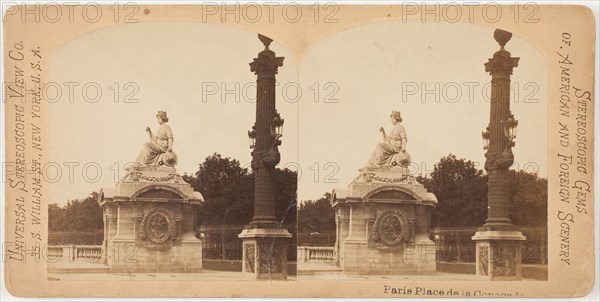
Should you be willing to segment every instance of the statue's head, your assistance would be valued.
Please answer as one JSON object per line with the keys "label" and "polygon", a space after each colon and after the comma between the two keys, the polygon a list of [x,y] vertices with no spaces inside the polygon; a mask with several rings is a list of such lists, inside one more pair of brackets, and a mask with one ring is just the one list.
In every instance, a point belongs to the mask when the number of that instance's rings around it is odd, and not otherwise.
{"label": "statue's head", "polygon": [[168,122],[169,120],[167,116],[167,113],[164,111],[158,111],[157,115],[156,116],[157,118],[161,118],[164,122]]}
{"label": "statue's head", "polygon": [[389,116],[392,118],[393,118],[399,122],[402,122],[401,114],[400,111],[392,111],[391,115]]}

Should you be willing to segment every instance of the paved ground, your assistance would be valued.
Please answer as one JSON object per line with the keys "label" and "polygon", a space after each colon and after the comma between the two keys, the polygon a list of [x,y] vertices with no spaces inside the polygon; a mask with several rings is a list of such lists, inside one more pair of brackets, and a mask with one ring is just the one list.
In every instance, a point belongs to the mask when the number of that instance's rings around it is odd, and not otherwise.
{"label": "paved ground", "polygon": [[75,270],[80,269],[107,269],[109,268],[98,260],[91,259],[87,260],[79,259],[72,261],[63,258],[56,262],[48,262],[48,271],[56,270],[60,270],[73,269]]}
{"label": "paved ground", "polygon": [[[77,281],[96,280],[100,281],[111,280],[145,281],[146,280],[183,280],[230,281],[255,281],[253,274],[233,271],[225,271],[209,270],[205,269],[202,273],[111,273],[106,265],[99,263],[89,262],[78,260],[73,262],[65,261],[60,261],[56,263],[50,263],[48,266],[48,280],[64,280]],[[451,280],[474,281],[485,281],[485,279],[472,274],[458,274],[443,272],[438,272],[434,275],[363,275],[343,273],[333,263],[298,263],[298,276],[288,276],[288,280],[402,280],[453,281]],[[536,280],[534,279],[523,279],[526,280]]]}
{"label": "paved ground", "polygon": [[474,275],[456,274],[440,272],[434,275],[368,275],[346,274],[339,272],[319,272],[312,275],[298,275],[297,280],[344,280],[348,281],[371,280],[399,280],[422,281],[487,281],[481,277]]}
{"label": "paved ground", "polygon": [[464,274],[457,274],[438,272],[434,275],[361,275],[349,273],[342,273],[341,269],[337,267],[332,263],[323,262],[311,263],[310,262],[304,263],[298,263],[298,280],[426,280],[430,281],[441,280],[454,280],[477,281],[479,280],[484,281],[482,278],[474,275]]}
{"label": "paved ground", "polygon": [[[182,273],[178,274],[168,273],[137,273],[133,274],[121,273],[56,273],[48,272],[48,280],[53,281],[65,280],[70,281],[112,281],[116,280],[131,281],[154,281],[158,280],[165,281],[196,281],[200,280],[205,281],[255,281],[254,275],[240,272],[229,272],[204,270],[202,273]],[[287,280],[296,280],[296,276],[289,276]]]}
{"label": "paved ground", "polygon": [[[82,260],[70,261],[66,260],[62,260],[57,262],[48,264],[48,280],[53,281],[65,280],[72,281],[89,281],[94,280],[103,281],[112,280],[135,281],[160,280],[168,281],[169,280],[188,280],[192,281],[196,280],[217,281],[255,281],[254,274],[228,271],[205,270],[201,273],[111,273],[106,265],[97,262],[93,260],[88,261]],[[296,276],[288,276],[288,280],[296,280]]]}
{"label": "paved ground", "polygon": [[[314,262],[299,262],[297,267],[298,271],[297,280],[407,280],[416,281],[420,280],[433,281],[449,281],[453,280],[464,281],[488,281],[485,277],[478,276],[472,273],[455,273],[438,271],[435,275],[361,275],[354,273],[342,273],[341,269],[332,263],[322,262],[312,263]],[[546,280],[547,277],[543,278],[524,277],[523,280],[534,281]],[[546,266],[541,265],[537,265],[541,268]],[[527,266],[535,267],[535,265],[529,265]]]}

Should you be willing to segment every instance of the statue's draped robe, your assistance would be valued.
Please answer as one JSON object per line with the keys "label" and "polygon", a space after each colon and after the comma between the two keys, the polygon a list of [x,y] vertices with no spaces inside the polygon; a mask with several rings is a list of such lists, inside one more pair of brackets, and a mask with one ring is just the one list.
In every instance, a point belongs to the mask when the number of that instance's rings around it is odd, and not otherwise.
{"label": "statue's draped robe", "polygon": [[154,142],[148,142],[144,144],[135,162],[137,166],[148,166],[166,164],[162,160],[162,155],[168,150],[169,144],[169,139],[173,139],[173,134],[171,128],[167,124],[163,123],[156,134]]}
{"label": "statue's draped robe", "polygon": [[402,140],[407,138],[405,130],[403,126],[398,122],[393,128],[389,135],[389,141],[386,143],[381,143],[377,144],[376,148],[372,154],[366,166],[391,166],[397,164],[397,155],[401,152],[402,148]]}

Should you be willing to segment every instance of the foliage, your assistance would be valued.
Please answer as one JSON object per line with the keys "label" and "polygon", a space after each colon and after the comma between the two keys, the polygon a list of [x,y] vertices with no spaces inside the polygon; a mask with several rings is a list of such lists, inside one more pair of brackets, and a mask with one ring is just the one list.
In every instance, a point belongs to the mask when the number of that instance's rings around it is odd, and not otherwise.
{"label": "foliage", "polygon": [[434,166],[434,170],[427,178],[419,177],[417,180],[422,183],[432,193],[437,197],[438,201],[436,208],[432,212],[432,218],[431,225],[435,227],[455,227],[478,226],[482,225],[487,215],[487,179],[482,170],[476,168],[475,163],[471,161],[463,159],[459,159],[454,155],[451,154],[443,158]]}
{"label": "foliage", "polygon": [[[249,223],[253,215],[254,187],[254,175],[245,168],[241,167],[238,160],[223,157],[216,153],[206,158],[197,171],[193,176],[183,175],[184,180],[191,184],[195,190],[203,194],[205,201],[200,207],[198,212],[199,216],[198,224],[207,225],[245,225]],[[82,232],[103,229],[103,223],[102,210],[97,203],[98,193],[94,191],[88,198],[71,200],[63,208],[55,203],[49,204],[49,231],[75,231]],[[297,173],[288,169],[275,169],[276,213],[278,220],[293,233],[295,234]]]}
{"label": "foliage", "polygon": [[287,169],[281,169],[275,168],[275,175],[276,209],[276,216],[281,223],[287,226],[291,226],[291,228],[287,227],[290,232],[294,234],[296,233],[297,212],[297,172]]}
{"label": "foliage", "polygon": [[[481,170],[477,168],[474,162],[464,159],[459,159],[454,155],[450,154],[440,159],[433,171],[428,177],[417,177],[417,181],[423,184],[432,193],[436,195],[438,203],[432,214],[431,226],[449,228],[476,227],[483,225],[487,216],[487,175]],[[509,175],[509,199],[511,210],[511,218],[514,224],[518,226],[538,227],[547,225],[547,205],[548,201],[547,190],[547,180],[539,177],[536,173],[529,173],[525,171],[511,171]],[[298,218],[299,245],[307,243],[311,233],[320,233],[335,232],[335,219],[333,210],[329,204],[329,193],[326,193],[322,198],[314,201],[306,201],[299,207]],[[299,242],[305,239],[306,242]]]}
{"label": "foliage", "polygon": [[298,210],[298,232],[308,234],[316,232],[323,233],[330,231],[335,231],[335,213],[330,204],[331,194],[326,192],[319,200],[309,200],[302,203]]}
{"label": "foliage", "polygon": [[103,228],[98,230],[88,231],[52,231],[48,233],[48,244],[51,245],[102,245],[104,238],[104,232]]}
{"label": "foliage", "polygon": [[97,202],[98,196],[98,192],[92,192],[89,196],[83,199],[77,199],[71,200],[62,208],[55,203],[49,205],[49,231],[86,231],[99,230],[103,229],[103,222],[102,211]]}
{"label": "foliage", "polygon": [[184,180],[192,185],[195,191],[200,192],[206,201],[199,207],[198,216],[200,225],[218,225],[243,224],[248,222],[252,218],[254,189],[254,178],[246,168],[242,168],[237,160],[228,158],[224,158],[219,154],[215,153],[205,159],[203,163],[199,165],[199,170],[192,176],[184,176]]}
{"label": "foliage", "polygon": [[[487,215],[487,176],[471,161],[458,158],[451,154],[442,158],[434,167],[434,171],[427,177],[417,178],[428,190],[436,195],[439,203],[432,213],[432,227],[465,227],[482,225]],[[195,190],[203,194],[205,202],[199,207],[199,225],[244,225],[249,223],[253,215],[254,187],[254,174],[243,168],[237,160],[223,157],[216,153],[205,159],[195,174],[190,176],[185,175],[184,180],[191,184]],[[536,174],[523,171],[510,171],[510,192],[511,219],[517,226],[545,226],[547,222],[547,181]],[[103,228],[102,210],[97,203],[98,193],[93,191],[87,198],[70,200],[63,208],[54,203],[49,205],[49,232],[76,232],[100,230]],[[328,234],[335,233],[335,216],[333,208],[329,204],[330,194],[326,193],[320,199],[306,201],[298,208],[298,231],[302,238],[311,238],[311,234]],[[294,234],[296,229],[296,205],[297,173],[286,169],[275,169],[276,217]]]}
{"label": "foliage", "polygon": [[325,193],[319,200],[309,200],[302,203],[298,209],[298,245],[332,245],[335,241],[335,234],[336,230],[335,221],[335,210],[330,206],[331,193]]}
{"label": "foliage", "polygon": [[[199,208],[199,225],[244,225],[249,223],[253,217],[254,185],[254,174],[241,167],[238,160],[223,157],[219,154],[215,153],[210,156],[199,166],[199,170],[192,176],[184,176],[184,180],[192,184],[195,190],[203,194],[205,201]],[[297,173],[287,169],[275,169],[276,216],[285,226],[295,226],[296,218],[296,203]]]}
{"label": "foliage", "polygon": [[[487,177],[482,170],[477,169],[473,162],[465,159],[459,159],[454,155],[450,154],[439,161],[434,167],[434,171],[427,178],[419,177],[417,180],[424,184],[429,191],[435,194],[439,203],[432,213],[432,227],[457,227],[482,226],[487,216]],[[509,199],[511,210],[511,219],[516,226],[545,226],[547,222],[547,180],[539,177],[536,173],[529,173],[525,171],[518,171],[510,170],[509,175]]]}
{"label": "foliage", "polygon": [[547,179],[541,178],[535,173],[530,173],[522,171],[511,171],[511,177],[509,181],[510,185],[510,197],[511,219],[516,225],[523,226],[547,226],[548,200],[548,183]]}

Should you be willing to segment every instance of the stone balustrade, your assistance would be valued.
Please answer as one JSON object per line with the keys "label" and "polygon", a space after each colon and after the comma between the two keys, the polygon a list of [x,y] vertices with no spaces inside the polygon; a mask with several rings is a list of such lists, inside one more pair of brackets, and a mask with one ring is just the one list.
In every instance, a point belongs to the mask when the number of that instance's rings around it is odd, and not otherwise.
{"label": "stone balustrade", "polygon": [[334,247],[320,247],[302,246],[298,246],[298,261],[303,262],[336,262],[337,258]]}
{"label": "stone balustrade", "polygon": [[47,249],[47,253],[48,259],[61,259],[71,261],[79,260],[77,259],[88,261],[99,261],[102,257],[102,245],[50,245]]}

